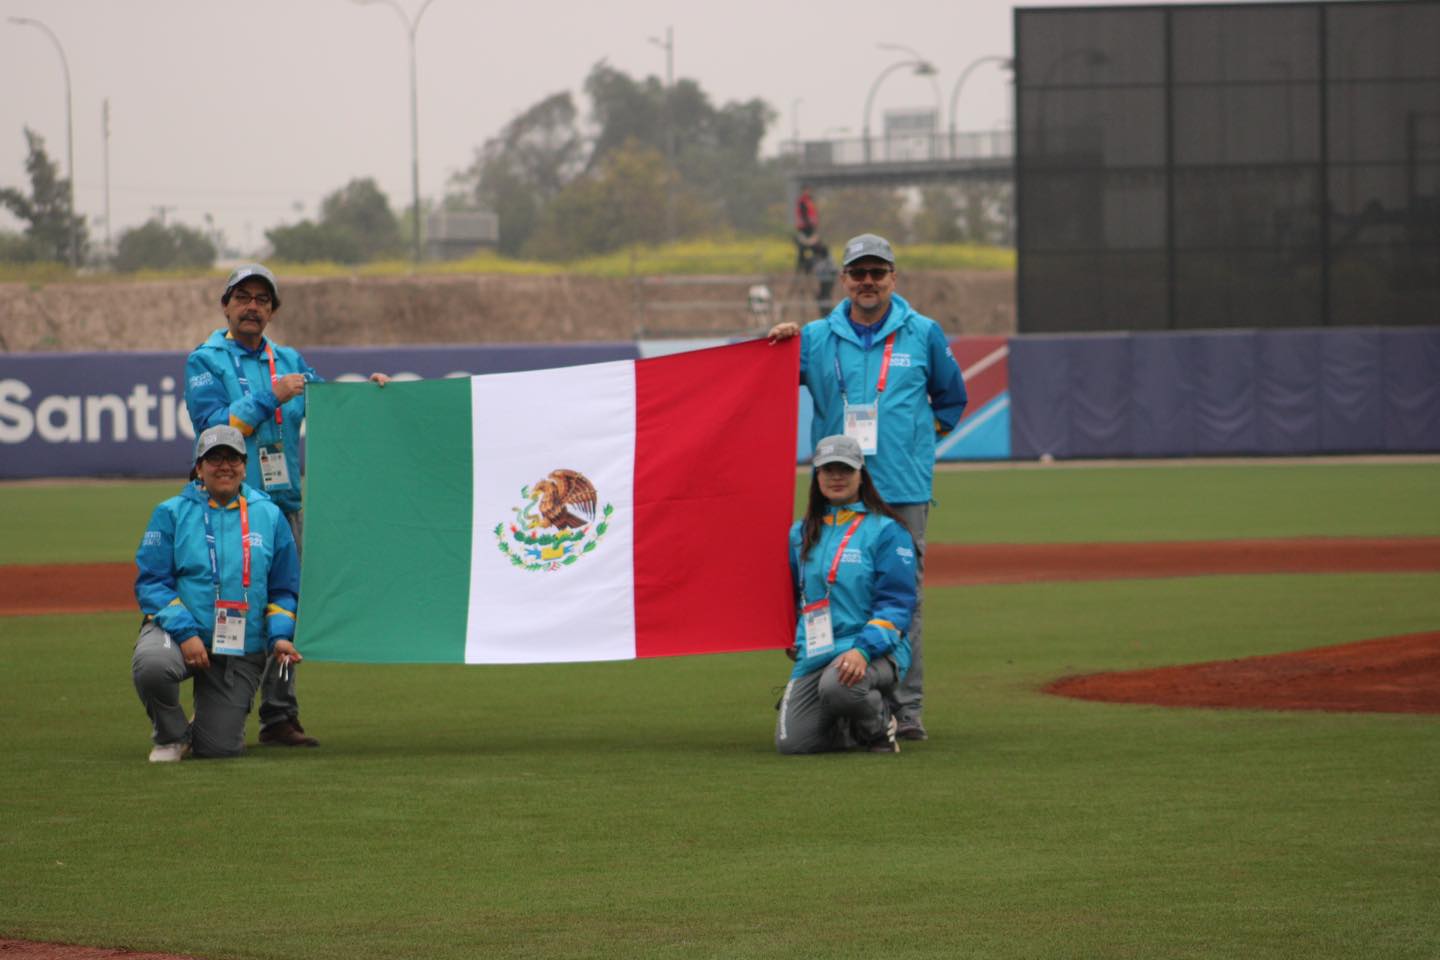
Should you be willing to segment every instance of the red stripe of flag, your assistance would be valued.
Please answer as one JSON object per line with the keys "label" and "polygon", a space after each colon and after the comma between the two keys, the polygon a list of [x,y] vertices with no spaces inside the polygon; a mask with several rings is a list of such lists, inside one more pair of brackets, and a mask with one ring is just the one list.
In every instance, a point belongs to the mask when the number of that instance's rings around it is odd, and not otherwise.
{"label": "red stripe of flag", "polygon": [[636,656],[645,657],[784,648],[792,642],[795,610],[785,551],[793,507],[799,337],[776,345],[758,341],[636,361],[635,517],[634,568]]}

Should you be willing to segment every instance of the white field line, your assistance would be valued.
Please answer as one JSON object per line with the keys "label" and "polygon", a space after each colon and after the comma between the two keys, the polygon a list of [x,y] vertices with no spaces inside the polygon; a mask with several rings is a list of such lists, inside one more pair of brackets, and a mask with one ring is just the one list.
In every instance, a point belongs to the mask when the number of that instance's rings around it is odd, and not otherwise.
{"label": "white field line", "polygon": [[947,452],[962,440],[995,416],[1009,408],[1010,403],[1008,395],[991,402],[991,406],[982,413],[963,421],[962,425],[939,443],[936,448],[936,456]]}
{"label": "white field line", "polygon": [[963,370],[963,375],[967,380],[979,374],[1008,356],[1008,344],[998,348],[976,362],[970,367]]}

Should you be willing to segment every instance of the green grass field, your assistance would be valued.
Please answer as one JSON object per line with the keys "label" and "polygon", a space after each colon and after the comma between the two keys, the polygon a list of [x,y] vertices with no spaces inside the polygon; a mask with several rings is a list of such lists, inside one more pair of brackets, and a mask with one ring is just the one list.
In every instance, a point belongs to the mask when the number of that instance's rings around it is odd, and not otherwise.
{"label": "green grass field", "polygon": [[[466,668],[308,664],[300,687],[307,725],[325,744],[313,752],[256,751],[240,761],[146,765],[148,725],[126,676],[135,614],[0,619],[0,935],[236,958],[875,958],[1433,958],[1440,954],[1440,717],[1177,709],[1067,701],[1036,692],[1057,675],[1250,655],[1440,628],[1440,574],[1234,577],[932,589],[927,592],[927,723],[933,739],[894,756],[776,757],[771,744],[775,702],[789,664],[777,653],[612,664]],[[1243,536],[1440,535],[1440,464],[1277,465],[942,472],[930,533],[934,541],[1077,541]],[[153,503],[176,486],[169,484],[0,486],[0,563],[127,560]]]}

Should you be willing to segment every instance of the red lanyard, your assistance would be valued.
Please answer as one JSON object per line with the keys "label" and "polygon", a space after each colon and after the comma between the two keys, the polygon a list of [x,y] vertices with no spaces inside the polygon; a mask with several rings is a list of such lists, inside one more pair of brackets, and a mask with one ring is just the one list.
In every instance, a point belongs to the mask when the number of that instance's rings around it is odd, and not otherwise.
{"label": "red lanyard", "polygon": [[895,334],[893,333],[887,338],[882,363],[876,390],[877,395],[883,392],[885,388],[893,349]]}
{"label": "red lanyard", "polygon": [[827,588],[835,582],[840,562],[845,548],[849,540],[864,518],[864,514],[857,514],[842,538],[832,561],[827,578]]}
{"label": "red lanyard", "polygon": [[[266,347],[266,353],[269,363],[272,392],[273,392],[277,378],[276,364],[271,346],[267,340]],[[281,405],[277,402],[275,412],[275,418],[277,425],[283,425],[283,421]],[[883,384],[884,375],[882,371],[882,382]],[[888,364],[888,348],[886,359]]]}
{"label": "red lanyard", "polygon": [[[251,558],[248,519],[248,506],[245,498],[241,495],[238,499],[238,506],[240,514],[242,555],[242,585],[247,594],[251,576]],[[202,515],[206,531],[206,539],[213,581],[217,599],[221,596],[221,581],[217,547],[217,540],[207,506]],[[209,503],[215,503],[212,498]]]}
{"label": "red lanyard", "polygon": [[248,508],[246,498],[239,496],[239,507],[241,527],[242,555],[242,586],[248,592],[251,576],[251,556],[248,519]]}

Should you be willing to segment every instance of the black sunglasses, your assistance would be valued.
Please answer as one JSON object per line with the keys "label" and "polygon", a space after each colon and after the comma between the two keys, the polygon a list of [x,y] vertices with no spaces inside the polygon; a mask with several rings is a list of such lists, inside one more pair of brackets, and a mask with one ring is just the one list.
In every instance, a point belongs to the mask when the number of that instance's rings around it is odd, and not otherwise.
{"label": "black sunglasses", "polygon": [[873,281],[882,281],[893,269],[889,267],[849,267],[845,272],[850,279],[856,281],[864,281],[867,277]]}

